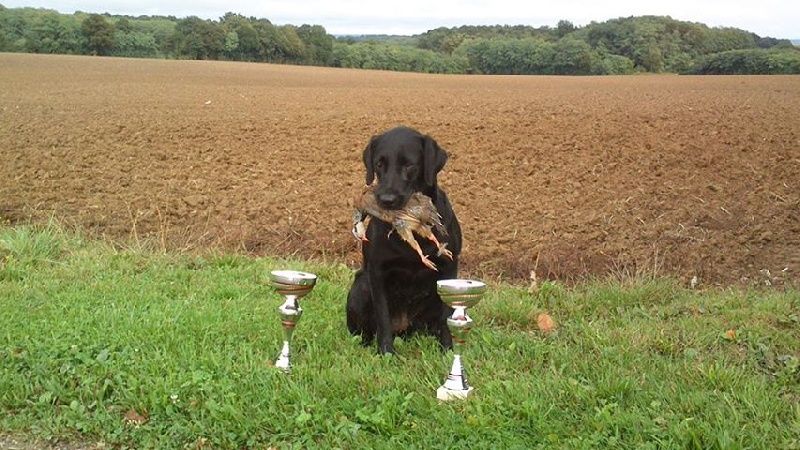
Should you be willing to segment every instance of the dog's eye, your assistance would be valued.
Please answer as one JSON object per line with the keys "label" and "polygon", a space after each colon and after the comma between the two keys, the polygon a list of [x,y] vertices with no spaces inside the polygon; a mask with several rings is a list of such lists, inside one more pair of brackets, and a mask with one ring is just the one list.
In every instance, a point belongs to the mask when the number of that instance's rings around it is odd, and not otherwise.
{"label": "dog's eye", "polygon": [[382,160],[379,160],[375,165],[376,169],[382,169],[384,166],[384,164]]}
{"label": "dog's eye", "polygon": [[404,172],[403,170],[404,178],[407,180],[413,180],[417,175],[417,166],[415,165],[409,165],[404,167]]}

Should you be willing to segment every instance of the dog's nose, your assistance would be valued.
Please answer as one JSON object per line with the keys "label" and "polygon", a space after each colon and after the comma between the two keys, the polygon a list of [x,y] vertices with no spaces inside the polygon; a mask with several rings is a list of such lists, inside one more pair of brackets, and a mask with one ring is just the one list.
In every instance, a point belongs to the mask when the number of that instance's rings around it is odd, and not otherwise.
{"label": "dog's nose", "polygon": [[400,197],[395,194],[381,194],[377,196],[381,207],[388,209],[395,209],[399,207],[399,203]]}

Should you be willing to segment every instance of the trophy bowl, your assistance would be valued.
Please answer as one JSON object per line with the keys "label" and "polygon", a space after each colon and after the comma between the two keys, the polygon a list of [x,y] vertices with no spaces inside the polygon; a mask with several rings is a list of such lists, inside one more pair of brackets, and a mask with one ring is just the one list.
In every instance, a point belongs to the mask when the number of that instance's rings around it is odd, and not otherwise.
{"label": "trophy bowl", "polygon": [[452,307],[470,307],[474,306],[480,301],[486,290],[486,284],[480,281],[461,279],[449,279],[437,281],[437,291],[443,302]]}
{"label": "trophy bowl", "polygon": [[305,272],[290,270],[275,270],[270,272],[270,280],[271,284],[279,294],[286,296],[292,295],[298,298],[302,297],[309,293],[314,287],[317,279],[316,275]]}

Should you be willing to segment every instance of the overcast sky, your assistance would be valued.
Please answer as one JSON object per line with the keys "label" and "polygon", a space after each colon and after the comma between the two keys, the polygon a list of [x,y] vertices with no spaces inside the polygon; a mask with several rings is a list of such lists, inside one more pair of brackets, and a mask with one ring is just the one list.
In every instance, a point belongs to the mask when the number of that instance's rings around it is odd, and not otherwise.
{"label": "overcast sky", "polygon": [[10,7],[28,6],[49,8],[68,13],[78,10],[88,12],[108,12],[113,14],[195,16],[217,19],[228,11],[269,19],[276,24],[321,24],[332,34],[416,34],[440,26],[495,24],[554,25],[561,19],[569,20],[578,25],[584,25],[592,21],[603,21],[611,18],[644,15],[668,15],[676,19],[705,23],[711,26],[732,26],[752,31],[762,36],[785,38],[800,38],[800,0],[616,0],[604,1],[572,0],[541,1],[509,0],[394,0],[242,0],[238,1],[206,0],[0,0],[0,4]]}

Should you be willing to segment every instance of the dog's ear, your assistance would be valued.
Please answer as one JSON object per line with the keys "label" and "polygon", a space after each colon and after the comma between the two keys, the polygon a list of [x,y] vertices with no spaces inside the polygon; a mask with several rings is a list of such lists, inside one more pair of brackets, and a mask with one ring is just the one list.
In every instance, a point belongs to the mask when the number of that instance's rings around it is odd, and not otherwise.
{"label": "dog's ear", "polygon": [[374,180],[375,176],[373,158],[373,149],[380,135],[373,135],[370,141],[363,152],[363,160],[366,170],[366,185],[371,185]]}
{"label": "dog's ear", "polygon": [[434,139],[426,135],[424,138],[424,180],[427,185],[435,187],[437,175],[443,168],[448,158],[447,154],[438,144]]}

